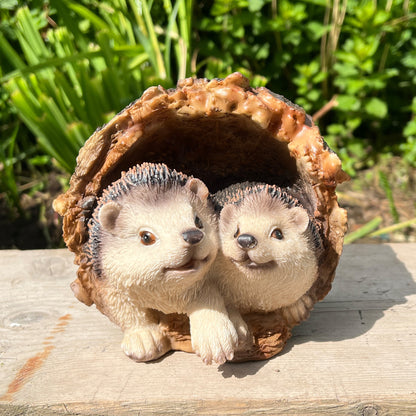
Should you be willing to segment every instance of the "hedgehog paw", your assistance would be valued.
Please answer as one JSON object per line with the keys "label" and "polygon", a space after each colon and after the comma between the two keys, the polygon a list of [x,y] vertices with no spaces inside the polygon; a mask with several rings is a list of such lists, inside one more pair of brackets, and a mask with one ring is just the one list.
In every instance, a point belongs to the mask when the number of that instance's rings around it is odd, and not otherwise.
{"label": "hedgehog paw", "polygon": [[282,310],[282,314],[288,325],[293,326],[298,324],[302,321],[307,319],[313,306],[313,301],[309,295],[303,295],[298,301],[293,304],[283,308]]}
{"label": "hedgehog paw", "polygon": [[251,342],[252,342],[251,335],[247,324],[243,318],[238,310],[233,308],[233,309],[228,310],[230,319],[233,325],[237,332],[238,338],[238,344],[239,348],[244,346]]}
{"label": "hedgehog paw", "polygon": [[143,362],[157,359],[166,353],[170,349],[167,337],[164,334],[161,330],[158,325],[152,325],[148,326],[129,329],[125,331],[121,347],[128,357],[138,362]]}
{"label": "hedgehog paw", "polygon": [[191,321],[191,337],[193,349],[197,355],[201,357],[204,363],[209,365],[213,363],[222,364],[228,360],[232,360],[234,356],[234,350],[238,343],[238,337],[237,332],[227,315],[219,312],[203,310],[195,313],[190,317]]}

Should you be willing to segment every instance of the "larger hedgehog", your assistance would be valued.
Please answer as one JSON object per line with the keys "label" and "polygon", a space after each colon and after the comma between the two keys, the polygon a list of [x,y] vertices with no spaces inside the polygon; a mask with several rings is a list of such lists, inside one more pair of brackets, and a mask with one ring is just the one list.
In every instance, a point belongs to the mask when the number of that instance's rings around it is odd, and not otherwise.
{"label": "larger hedgehog", "polygon": [[237,334],[228,317],[222,297],[206,276],[216,256],[218,248],[217,225],[213,210],[208,201],[209,190],[201,180],[174,171],[162,164],[143,163],[131,169],[105,190],[89,224],[89,240],[85,249],[94,266],[102,311],[125,331],[122,347],[126,354],[137,361],[146,361],[158,358],[170,349],[168,339],[160,327],[155,310],[165,313],[185,313],[189,315],[193,348],[206,363],[216,362],[221,363],[233,357],[233,349],[237,342]]}
{"label": "larger hedgehog", "polygon": [[322,241],[314,221],[300,202],[285,189],[272,185],[253,183],[239,183],[231,186],[213,196],[217,210],[221,210],[219,227],[222,252],[217,258],[215,267],[217,279],[227,305],[231,305],[228,311],[238,329],[242,324],[238,313],[259,312],[269,312],[281,309],[290,326],[306,318],[313,304],[307,293],[317,278],[319,257],[322,251]]}

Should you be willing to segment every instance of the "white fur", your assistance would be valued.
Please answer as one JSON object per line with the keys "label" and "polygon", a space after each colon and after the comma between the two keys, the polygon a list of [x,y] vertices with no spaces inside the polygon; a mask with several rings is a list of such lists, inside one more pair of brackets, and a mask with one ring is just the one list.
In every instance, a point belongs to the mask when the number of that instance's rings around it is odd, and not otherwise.
{"label": "white fur", "polygon": [[[310,288],[317,278],[317,258],[310,244],[307,229],[309,218],[305,210],[300,207],[289,208],[266,193],[248,195],[240,205],[229,204],[223,208],[220,219],[220,236],[222,251],[217,257],[214,267],[215,274],[227,305],[231,305],[241,312],[270,312],[281,308],[292,307],[287,313],[288,317],[291,310],[295,313],[298,309],[295,305]],[[256,238],[257,246],[247,250],[240,249],[235,236],[238,229],[240,234],[250,234]],[[283,232],[283,239],[272,238],[271,233],[276,227]],[[252,267],[247,267],[250,262]]]}
{"label": "white fur", "polygon": [[[203,183],[192,178],[186,186],[167,191],[162,195],[152,195],[150,199],[143,198],[143,192],[153,192],[134,189],[115,203],[111,201],[102,207],[99,219],[104,228],[101,236],[100,259],[106,287],[102,292],[108,316],[124,329],[123,351],[138,361],[145,361],[157,358],[170,349],[169,343],[159,326],[156,310],[166,313],[187,313],[190,318],[192,343],[195,350],[206,363],[222,363],[233,356],[234,347],[238,341],[236,332],[228,317],[222,297],[208,278],[207,274],[216,256],[218,248],[217,223],[207,203],[208,191]],[[202,219],[204,236],[198,244],[190,245],[183,239],[182,233],[195,228],[195,215]],[[140,236],[142,231],[152,232],[156,239],[155,244],[143,245]],[[190,261],[195,266],[187,268]]]}

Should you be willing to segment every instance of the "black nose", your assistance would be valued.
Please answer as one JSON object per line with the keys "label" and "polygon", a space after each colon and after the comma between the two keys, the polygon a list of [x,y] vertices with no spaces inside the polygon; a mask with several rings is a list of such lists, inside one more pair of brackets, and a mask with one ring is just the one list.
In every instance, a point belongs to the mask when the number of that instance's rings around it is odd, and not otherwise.
{"label": "black nose", "polygon": [[204,236],[203,232],[197,229],[192,229],[182,233],[182,236],[185,241],[189,244],[193,245],[198,243],[202,240]]}
{"label": "black nose", "polygon": [[249,249],[253,248],[257,245],[257,241],[255,237],[249,234],[241,234],[237,239],[238,245],[243,249]]}

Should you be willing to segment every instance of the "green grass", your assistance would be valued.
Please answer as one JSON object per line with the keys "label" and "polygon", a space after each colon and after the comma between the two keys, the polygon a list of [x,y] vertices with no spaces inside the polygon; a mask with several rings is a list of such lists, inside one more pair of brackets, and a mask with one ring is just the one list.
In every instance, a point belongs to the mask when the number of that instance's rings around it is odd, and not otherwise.
{"label": "green grass", "polygon": [[349,233],[345,236],[344,240],[344,244],[349,244],[355,241],[368,236],[370,234],[382,223],[382,218],[378,216],[377,216],[366,224],[361,227],[355,231]]}
{"label": "green grass", "polygon": [[[173,7],[170,1],[164,1],[164,7],[168,14],[168,27],[159,35],[161,28],[153,22],[151,14],[151,2],[126,1],[120,0],[104,4],[96,3],[97,8],[93,11],[79,2],[68,0],[51,1],[51,7],[55,7],[62,22],[56,27],[38,24],[39,18],[46,18],[43,14],[35,16],[28,7],[19,8],[15,14],[16,25],[14,33],[21,52],[16,52],[16,48],[0,33],[0,54],[15,69],[0,75],[0,81],[4,86],[13,109],[38,140],[41,146],[61,168],[69,173],[73,172],[78,151],[90,134],[99,126],[107,122],[119,110],[139,96],[147,86],[159,83],[168,87],[173,86],[172,76],[187,76],[191,16],[186,15],[192,11],[192,1],[179,0]],[[91,31],[96,34],[91,40]]]}

